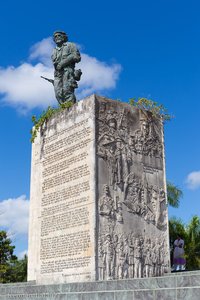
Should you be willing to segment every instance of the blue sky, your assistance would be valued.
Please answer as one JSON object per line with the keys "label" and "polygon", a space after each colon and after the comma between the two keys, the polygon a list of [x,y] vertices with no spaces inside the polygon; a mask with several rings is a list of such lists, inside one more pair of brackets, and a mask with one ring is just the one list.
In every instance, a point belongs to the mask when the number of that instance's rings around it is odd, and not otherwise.
{"label": "blue sky", "polygon": [[31,145],[30,140],[31,118],[32,114],[39,114],[48,104],[57,105],[51,85],[40,79],[40,75],[47,75],[52,78],[52,69],[49,59],[52,47],[51,35],[57,29],[62,29],[68,33],[70,41],[76,42],[79,46],[82,54],[82,60],[81,67],[84,73],[77,94],[78,98],[94,93],[127,102],[132,97],[146,97],[162,103],[176,117],[165,126],[166,164],[167,178],[183,189],[184,195],[179,209],[169,209],[169,215],[179,217],[187,223],[194,214],[200,214],[199,200],[200,196],[200,135],[199,124],[200,102],[200,24],[199,17],[200,5],[199,1],[160,0],[88,1],[71,1],[61,0],[56,2],[51,0],[37,1],[9,1],[1,3],[0,18],[1,47],[0,58],[0,133],[1,140],[0,155],[0,228],[6,228],[11,234],[17,247],[15,252],[19,254],[27,249],[27,218],[30,181]]}

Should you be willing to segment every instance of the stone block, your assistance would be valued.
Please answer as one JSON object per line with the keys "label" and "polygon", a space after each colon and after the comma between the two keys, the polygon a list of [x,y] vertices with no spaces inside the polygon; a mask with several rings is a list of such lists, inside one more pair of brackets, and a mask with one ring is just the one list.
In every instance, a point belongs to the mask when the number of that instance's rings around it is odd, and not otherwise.
{"label": "stone block", "polygon": [[83,293],[82,296],[82,300],[98,300],[98,293],[94,293],[96,292],[92,293]]}
{"label": "stone block", "polygon": [[101,300],[115,300],[115,297],[114,292],[102,292],[98,293],[98,298],[96,299]]}
{"label": "stone block", "polygon": [[[176,289],[162,289],[160,290],[156,290],[155,293],[155,300],[161,300],[159,299],[166,300],[174,300],[178,299],[176,297],[176,291],[177,293]],[[182,299],[184,299],[183,297]]]}
{"label": "stone block", "polygon": [[198,288],[187,288],[177,289],[177,298],[175,299],[180,300],[184,299],[191,300],[199,300],[200,298],[200,288],[198,285]]}
{"label": "stone block", "polygon": [[[32,152],[31,190],[28,267],[28,280],[35,280],[40,284],[98,281],[160,276],[169,271],[168,219],[167,214],[165,167],[163,128],[161,119],[154,116],[149,112],[134,108],[128,104],[93,95],[75,104],[72,108],[56,114],[44,125],[33,144]],[[133,284],[143,284],[139,281]],[[122,284],[119,282],[112,285]]]}
{"label": "stone block", "polygon": [[69,300],[82,300],[82,294],[68,294],[64,297],[67,297],[61,300],[66,300],[64,299]]}
{"label": "stone block", "polygon": [[[154,291],[152,290],[144,290],[142,291],[134,291],[134,293],[133,300],[152,300],[156,299],[154,297]],[[165,299],[161,298],[159,298],[163,300]]]}
{"label": "stone block", "polygon": [[121,292],[115,292],[115,300],[133,300],[133,292],[131,291],[125,291]]}
{"label": "stone block", "polygon": [[177,287],[189,287],[193,286],[194,287],[199,286],[200,282],[200,275],[185,275],[187,274],[183,275],[177,276]]}

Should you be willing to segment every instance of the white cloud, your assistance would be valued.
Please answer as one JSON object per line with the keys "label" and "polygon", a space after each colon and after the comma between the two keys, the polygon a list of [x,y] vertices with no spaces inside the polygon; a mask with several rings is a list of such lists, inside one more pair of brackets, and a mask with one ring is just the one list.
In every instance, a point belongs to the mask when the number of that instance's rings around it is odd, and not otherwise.
{"label": "white cloud", "polygon": [[200,171],[194,171],[190,173],[189,173],[186,180],[186,183],[189,189],[193,189],[192,190],[200,188]]}
{"label": "white cloud", "polygon": [[53,103],[54,97],[53,87],[48,82],[44,82],[40,77],[42,75],[46,77],[52,77],[52,72],[48,67],[41,63],[39,63],[34,66],[28,63],[24,63],[18,67],[9,67],[5,69],[0,69],[0,93],[3,94],[3,101],[11,105],[13,105],[19,108],[30,109],[34,107],[44,107],[49,105]]}
{"label": "white cloud", "polygon": [[118,79],[120,71],[121,71],[121,66],[118,64],[112,64],[110,65],[104,62],[102,62],[98,60],[94,57],[92,57],[86,54],[82,53],[81,56],[82,56],[82,60],[81,61],[78,65],[82,70],[83,74],[80,82],[79,85],[80,88],[79,95],[84,97],[94,92],[115,88],[117,79]]}
{"label": "white cloud", "polygon": [[25,195],[23,195],[19,197],[14,199],[12,198],[5,200],[1,201],[0,204],[0,227],[1,229],[5,229],[9,232],[15,236],[22,234],[27,234],[28,230],[29,208],[29,201],[27,200]]}
{"label": "white cloud", "polygon": [[[53,87],[50,83],[41,79],[40,75],[49,78],[53,78],[53,69],[51,61],[51,53],[54,46],[52,42],[51,38],[46,38],[32,46],[30,50],[30,55],[27,61],[16,67],[12,66],[8,66],[7,68],[0,68],[0,94],[4,103],[14,106],[22,110],[29,110],[36,107],[41,107],[43,108],[54,103],[56,104]],[[79,99],[89,95],[89,94],[115,88],[118,77],[122,67],[118,63],[110,64],[100,61],[96,58],[84,53],[81,53],[83,59],[77,67],[82,69],[82,77],[79,83],[79,88],[77,91],[77,98]]]}
{"label": "white cloud", "polygon": [[39,42],[38,42],[32,46],[30,50],[30,54],[29,59],[32,60],[38,59],[40,61],[44,64],[50,66],[51,66],[51,54],[54,47],[54,45],[51,37],[47,38],[46,38]]}

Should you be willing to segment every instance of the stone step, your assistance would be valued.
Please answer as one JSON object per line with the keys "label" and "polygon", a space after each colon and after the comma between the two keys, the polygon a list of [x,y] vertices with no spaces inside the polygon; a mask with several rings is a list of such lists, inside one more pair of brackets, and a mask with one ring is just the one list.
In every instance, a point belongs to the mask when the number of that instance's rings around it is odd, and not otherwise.
{"label": "stone step", "polygon": [[75,283],[63,284],[41,285],[37,285],[33,282],[10,284],[0,284],[0,300],[16,299],[27,300],[37,299],[48,300],[95,300],[138,300],[180,300],[185,299],[200,300],[200,272],[181,272],[174,274],[170,274],[162,277],[118,280],[93,282]]}

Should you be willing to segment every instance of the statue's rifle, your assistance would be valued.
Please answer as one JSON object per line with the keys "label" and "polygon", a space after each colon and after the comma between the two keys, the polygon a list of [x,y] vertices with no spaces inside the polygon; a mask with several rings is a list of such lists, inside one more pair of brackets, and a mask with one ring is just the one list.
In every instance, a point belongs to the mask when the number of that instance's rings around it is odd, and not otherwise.
{"label": "statue's rifle", "polygon": [[42,76],[40,76],[41,78],[48,81],[54,85],[54,80],[52,79],[47,78]]}

